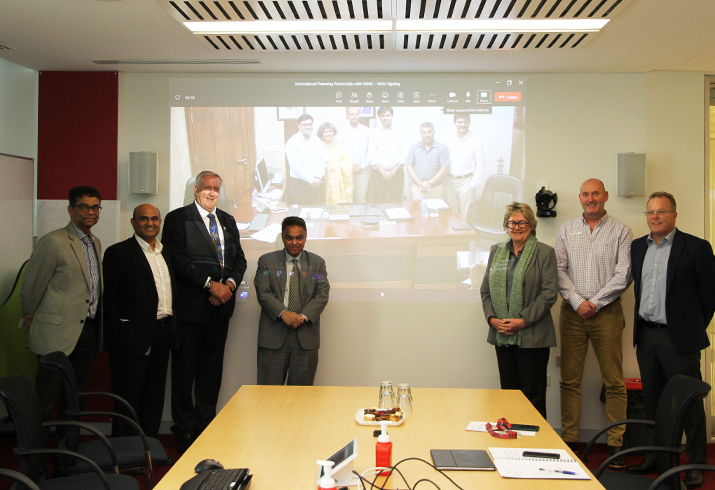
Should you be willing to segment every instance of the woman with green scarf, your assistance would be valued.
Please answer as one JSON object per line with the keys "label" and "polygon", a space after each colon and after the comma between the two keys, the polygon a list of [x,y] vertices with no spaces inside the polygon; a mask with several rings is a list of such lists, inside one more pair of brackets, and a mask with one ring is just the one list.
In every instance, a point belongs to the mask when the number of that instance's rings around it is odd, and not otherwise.
{"label": "woman with green scarf", "polygon": [[509,237],[505,242],[492,246],[486,271],[481,287],[481,297],[485,316],[489,325],[487,341],[495,347],[502,389],[520,389],[545,419],[546,417],[546,402],[547,368],[551,347],[557,346],[553,320],[550,311],[557,299],[558,291],[558,281],[555,252],[552,247],[538,241],[535,235],[537,222],[532,209],[526,204],[515,202],[508,205],[503,224]]}

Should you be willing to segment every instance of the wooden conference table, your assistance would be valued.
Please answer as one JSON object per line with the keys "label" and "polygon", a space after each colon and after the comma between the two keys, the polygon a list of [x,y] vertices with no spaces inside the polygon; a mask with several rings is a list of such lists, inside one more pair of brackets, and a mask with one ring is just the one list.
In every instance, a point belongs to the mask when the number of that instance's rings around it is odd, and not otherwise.
{"label": "wooden conference table", "polygon": [[[476,240],[476,232],[452,209],[441,209],[438,217],[422,217],[419,201],[408,200],[401,203],[386,206],[402,206],[412,215],[413,219],[390,222],[383,220],[378,229],[364,229],[363,218],[354,217],[346,221],[331,221],[327,219],[308,220],[308,249],[326,259],[331,273],[331,288],[396,288],[401,289],[424,288],[453,289],[457,288],[456,252],[469,250],[469,242]],[[247,260],[257,260],[262,254],[275,250],[276,244],[250,239],[253,232],[241,231],[241,244]],[[237,222],[249,223],[258,212],[252,207],[250,201],[240,202],[233,214]],[[419,270],[438,269],[455,272],[436,281],[421,277]],[[280,224],[289,212],[270,214],[266,225]],[[392,273],[386,278],[383,273],[387,267]],[[299,212],[299,208],[291,211]]]}
{"label": "wooden conference table", "polygon": [[[251,490],[315,489],[318,468],[315,460],[326,459],[352,439],[358,437],[358,456],[355,461],[355,470],[361,472],[375,465],[375,449],[374,426],[362,426],[355,421],[356,409],[375,406],[378,398],[379,387],[304,387],[243,385],[212,423],[158,484],[156,490],[178,490],[183,483],[194,475],[194,467],[201,460],[211,458],[219,461],[227,468],[248,467],[253,475]],[[413,388],[414,411],[408,414],[402,425],[388,428],[393,444],[393,464],[406,457],[418,457],[431,462],[430,449],[465,449],[502,447],[567,448],[561,439],[537,412],[520,391]],[[603,488],[595,478],[587,481],[504,479],[495,471],[449,471],[448,475],[465,489],[592,490]],[[515,440],[496,439],[487,433],[465,431],[470,421],[494,421],[505,416],[510,422],[539,425],[541,429],[535,437],[520,437]],[[421,478],[429,478],[443,489],[455,488],[448,480],[430,467],[420,462],[410,461],[399,466],[411,486]],[[392,477],[386,488],[406,488],[402,481]]]}

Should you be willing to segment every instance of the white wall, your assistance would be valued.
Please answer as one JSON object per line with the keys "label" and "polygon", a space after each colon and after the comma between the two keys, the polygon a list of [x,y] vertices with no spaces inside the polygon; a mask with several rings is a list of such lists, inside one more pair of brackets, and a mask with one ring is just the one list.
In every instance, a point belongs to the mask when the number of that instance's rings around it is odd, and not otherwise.
{"label": "white wall", "polygon": [[[704,219],[703,74],[662,72],[651,74],[528,74],[526,200],[531,203],[539,181],[549,181],[550,189],[559,194],[558,218],[539,221],[538,239],[553,245],[559,225],[581,214],[577,196],[580,183],[591,176],[602,179],[611,194],[606,210],[631,226],[636,237],[647,233],[643,213],[645,198],[616,198],[616,161],[618,152],[645,152],[648,164],[647,192],[668,189],[679,201],[679,227],[702,237]],[[427,387],[495,388],[499,386],[494,351],[485,341],[487,328],[479,302],[469,303],[408,303],[332,302],[324,311],[321,356],[316,383],[326,385],[371,385],[376,387],[384,379]],[[169,111],[168,100],[170,74],[122,74],[120,84],[119,194],[121,201],[120,237],[130,237],[129,214],[138,203],[149,202],[168,212]],[[256,343],[259,308],[252,291],[247,301],[238,305],[229,334],[220,404],[224,404],[242,384],[255,384]],[[128,152],[142,150],[159,152],[160,190],[158,197],[127,196]],[[601,384],[598,368],[591,351],[586,365],[582,427],[587,431],[605,424],[603,405],[597,400]],[[624,369],[626,377],[636,377],[639,372],[631,343],[633,300],[631,289],[624,296],[627,325],[624,335]],[[561,350],[553,349],[549,369],[551,382],[546,399],[549,423],[560,428],[557,357]],[[244,280],[251,285],[256,265],[251,262]],[[557,320],[560,302],[552,310]]]}
{"label": "white wall", "polygon": [[[32,232],[33,212],[32,203],[35,196],[34,178],[36,166],[29,160],[22,161],[6,159],[7,165],[19,165],[26,168],[17,168],[3,167],[7,172],[3,173],[6,185],[11,187],[0,199],[0,226],[5,230],[13,230],[13,233],[4,233],[0,239],[0,303],[4,301],[10,292],[20,266],[25,260],[29,259],[32,249]],[[37,152],[38,72],[0,59],[0,154],[28,158],[36,162]]]}

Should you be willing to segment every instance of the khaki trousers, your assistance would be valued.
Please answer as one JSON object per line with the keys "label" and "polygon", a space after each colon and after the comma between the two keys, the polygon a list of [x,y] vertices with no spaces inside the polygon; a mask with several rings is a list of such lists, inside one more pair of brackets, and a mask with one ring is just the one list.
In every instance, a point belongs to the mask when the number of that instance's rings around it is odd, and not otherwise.
{"label": "khaki trousers", "polygon": [[[567,301],[563,301],[560,317],[561,351],[561,403],[562,439],[567,442],[578,442],[581,417],[581,390],[584,364],[590,340],[599,363],[601,374],[606,390],[606,419],[607,423],[626,418],[627,395],[623,375],[622,339],[625,322],[620,299],[604,307],[591,319],[585,320],[580,317]],[[623,425],[609,429],[607,445],[621,447],[625,426]],[[588,401],[589,405],[599,403],[596,399]]]}

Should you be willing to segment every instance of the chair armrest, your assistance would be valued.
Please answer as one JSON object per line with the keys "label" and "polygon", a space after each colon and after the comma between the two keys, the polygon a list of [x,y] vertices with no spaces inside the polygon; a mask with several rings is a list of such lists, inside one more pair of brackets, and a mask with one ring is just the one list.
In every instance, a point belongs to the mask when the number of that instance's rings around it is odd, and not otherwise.
{"label": "chair armrest", "polygon": [[136,429],[138,435],[142,440],[145,453],[150,451],[148,440],[143,431],[138,423],[127,416],[113,412],[97,411],[67,411],[66,413],[71,416],[76,416],[80,417],[85,416],[105,415],[119,418],[131,425]]}
{"label": "chair armrest", "polygon": [[600,436],[608,430],[613,427],[621,425],[636,424],[640,424],[650,426],[655,426],[655,422],[653,421],[641,419],[622,419],[608,424],[597,432],[591,439],[587,444],[584,452],[584,456],[582,460],[585,466],[588,461],[588,456],[593,445]]}
{"label": "chair armrest", "polygon": [[60,426],[76,426],[91,432],[99,438],[109,453],[115,473],[119,473],[118,468],[118,461],[114,450],[106,436],[103,434],[95,427],[88,424],[77,421],[62,420],[60,421],[51,421],[42,423],[43,427]]}
{"label": "chair armrest", "polygon": [[75,458],[80,459],[92,467],[93,471],[97,474],[106,490],[111,490],[109,482],[106,476],[95,462],[86,457],[71,451],[59,449],[26,449],[14,448],[13,451],[17,456],[25,456],[45,454],[60,454]]}
{"label": "chair armrest", "polygon": [[598,480],[602,474],[611,462],[617,458],[617,457],[646,452],[657,452],[677,454],[681,454],[685,451],[685,446],[677,448],[657,446],[638,446],[640,447],[630,448],[607,458],[596,471],[594,475]]}
{"label": "chair armrest", "polygon": [[703,464],[687,464],[672,468],[668,470],[659,476],[651,485],[648,490],[656,490],[663,482],[677,474],[693,470],[708,471],[715,471],[715,466]]}
{"label": "chair armrest", "polygon": [[[9,469],[0,468],[0,476],[5,476],[9,478],[21,483],[27,488],[31,490],[39,490],[39,488],[30,478],[23,474]],[[22,489],[22,486],[18,487]]]}
{"label": "chair armrest", "polygon": [[78,397],[98,396],[102,396],[109,397],[121,403],[129,412],[134,421],[138,423],[139,421],[138,417],[135,411],[129,402],[123,398],[113,393],[105,392],[82,392],[78,393]]}

